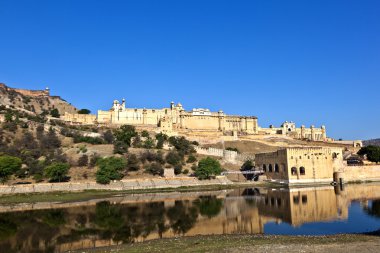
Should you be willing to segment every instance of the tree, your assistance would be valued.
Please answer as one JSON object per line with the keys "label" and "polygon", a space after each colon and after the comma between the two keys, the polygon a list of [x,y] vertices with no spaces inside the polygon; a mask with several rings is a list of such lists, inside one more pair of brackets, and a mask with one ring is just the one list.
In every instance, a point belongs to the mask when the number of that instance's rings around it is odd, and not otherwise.
{"label": "tree", "polygon": [[188,160],[187,158],[186,163],[193,163],[197,161],[197,158],[193,155],[189,155]]}
{"label": "tree", "polygon": [[88,109],[81,109],[76,112],[79,114],[89,114],[92,112]]}
{"label": "tree", "polygon": [[199,179],[203,180],[204,179],[210,179],[210,178],[221,174],[222,170],[220,163],[217,160],[210,157],[208,157],[199,161],[198,166],[198,167],[195,172],[195,176]]}
{"label": "tree", "polygon": [[44,176],[50,178],[50,181],[55,182],[60,182],[66,179],[66,177],[70,168],[70,165],[66,163],[57,162],[47,166],[44,170]]}
{"label": "tree", "polygon": [[183,136],[179,137],[172,136],[168,139],[170,144],[175,147],[178,152],[184,155],[192,153],[195,153],[195,150],[190,141],[189,141],[184,137]]}
{"label": "tree", "polygon": [[378,146],[368,145],[370,146],[362,147],[358,152],[358,154],[362,156],[366,155],[368,160],[372,162],[380,163],[380,147]]}
{"label": "tree", "polygon": [[149,132],[147,130],[144,130],[141,132],[141,136],[146,138],[149,137]]}
{"label": "tree", "polygon": [[20,158],[12,156],[7,155],[4,155],[0,156],[0,182],[4,183],[5,182],[8,180],[9,176],[15,173],[19,170],[21,169],[22,162]]}
{"label": "tree", "polygon": [[50,115],[53,117],[58,118],[60,117],[60,114],[57,108],[55,108],[50,111]]}
{"label": "tree", "polygon": [[130,171],[138,171],[140,168],[139,161],[136,155],[135,154],[131,154],[128,156],[127,165],[127,170]]}
{"label": "tree", "polygon": [[250,170],[254,167],[252,161],[250,160],[246,160],[248,161],[245,161],[241,168],[241,171],[246,171]]}
{"label": "tree", "polygon": [[174,166],[180,164],[182,160],[181,156],[176,152],[174,151],[172,151],[168,153],[166,157],[166,162],[169,164]]}
{"label": "tree", "polygon": [[164,169],[163,169],[161,164],[156,162],[152,163],[145,168],[145,170],[146,172],[151,174],[154,175],[158,175],[163,176],[164,172]]}
{"label": "tree", "polygon": [[143,144],[143,148],[150,149],[154,148],[155,144],[154,140],[150,137],[147,137]]}
{"label": "tree", "polygon": [[124,158],[110,157],[106,158],[102,158],[98,159],[97,165],[100,167],[96,173],[96,181],[101,184],[106,184],[110,183],[111,180],[119,180],[123,178],[123,174],[120,172],[126,169],[126,162]]}
{"label": "tree", "polygon": [[128,125],[123,125],[119,128],[121,129],[116,130],[114,134],[115,138],[114,153],[118,153],[120,154],[127,153],[128,151],[128,147],[132,146],[131,145],[131,140],[132,138],[137,136],[137,133],[134,126]]}
{"label": "tree", "polygon": [[108,130],[105,132],[104,131],[103,137],[106,142],[106,143],[111,144],[114,142],[114,137],[112,133],[112,131]]}
{"label": "tree", "polygon": [[44,134],[40,140],[40,142],[41,148],[46,149],[55,149],[60,147],[61,145],[61,143],[55,132],[52,128],[50,128],[48,133],[45,136]]}
{"label": "tree", "polygon": [[155,134],[157,135],[155,136],[157,141],[156,147],[157,149],[161,149],[163,148],[163,144],[168,140],[168,136],[166,134],[160,133],[159,134]]}
{"label": "tree", "polygon": [[5,117],[5,122],[12,122],[13,120],[13,113],[11,111],[7,111],[4,117]]}

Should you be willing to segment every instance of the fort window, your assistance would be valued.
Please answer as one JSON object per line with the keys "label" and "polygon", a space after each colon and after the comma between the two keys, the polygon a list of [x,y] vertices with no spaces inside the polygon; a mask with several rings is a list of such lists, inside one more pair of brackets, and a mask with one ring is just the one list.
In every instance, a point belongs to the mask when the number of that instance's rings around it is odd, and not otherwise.
{"label": "fort window", "polygon": [[263,171],[266,172],[267,168],[265,164],[263,166]]}
{"label": "fort window", "polygon": [[279,198],[277,198],[277,205],[280,206],[281,206],[282,202],[281,204],[281,199]]}
{"label": "fort window", "polygon": [[273,169],[272,164],[269,164],[269,172],[273,172]]}
{"label": "fort window", "polygon": [[267,196],[265,199],[265,205],[268,205],[269,202]]}
{"label": "fort window", "polygon": [[292,167],[291,170],[291,174],[293,175],[297,175],[297,168],[296,167]]}
{"label": "fort window", "polygon": [[279,173],[279,165],[277,164],[275,164],[275,172],[278,173]]}
{"label": "fort window", "polygon": [[305,168],[304,167],[300,167],[300,175],[305,175]]}
{"label": "fort window", "polygon": [[332,158],[335,159],[337,158],[338,154],[334,152],[332,155]]}
{"label": "fort window", "polygon": [[293,196],[293,203],[295,204],[299,204],[299,196]]}
{"label": "fort window", "polygon": [[275,204],[275,200],[272,196],[271,201],[271,206],[274,206]]}
{"label": "fort window", "polygon": [[306,195],[302,195],[302,196],[301,200],[303,204],[306,204],[307,202],[307,196]]}

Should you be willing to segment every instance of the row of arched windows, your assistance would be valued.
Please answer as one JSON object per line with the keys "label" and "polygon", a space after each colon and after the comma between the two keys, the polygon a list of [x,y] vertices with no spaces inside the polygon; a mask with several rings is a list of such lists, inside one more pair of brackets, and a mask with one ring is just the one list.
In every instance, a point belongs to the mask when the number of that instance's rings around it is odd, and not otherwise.
{"label": "row of arched windows", "polygon": [[[299,169],[299,175],[305,175],[306,171],[305,172],[305,167],[301,166]],[[298,173],[297,169],[296,167],[292,167],[291,170],[291,175],[297,175]]]}
{"label": "row of arched windows", "polygon": [[279,173],[280,171],[280,166],[277,164],[274,165],[274,166],[271,164],[268,165],[264,164],[263,167],[263,171],[266,172],[272,172]]}

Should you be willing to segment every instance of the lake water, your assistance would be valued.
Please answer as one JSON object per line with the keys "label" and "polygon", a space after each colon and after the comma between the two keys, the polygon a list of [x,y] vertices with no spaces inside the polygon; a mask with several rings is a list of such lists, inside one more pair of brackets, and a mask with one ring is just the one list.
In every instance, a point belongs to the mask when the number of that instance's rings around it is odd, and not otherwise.
{"label": "lake water", "polygon": [[359,233],[380,230],[380,184],[369,185],[349,185],[342,189],[332,187],[276,189],[264,188],[239,189],[205,192],[138,194],[140,195],[116,195],[109,198],[90,200],[72,203],[41,203],[8,205],[4,204],[0,205],[0,252],[59,252],[108,246],[127,243],[182,236],[233,234],[273,234],[296,235],[322,235],[344,233]]}

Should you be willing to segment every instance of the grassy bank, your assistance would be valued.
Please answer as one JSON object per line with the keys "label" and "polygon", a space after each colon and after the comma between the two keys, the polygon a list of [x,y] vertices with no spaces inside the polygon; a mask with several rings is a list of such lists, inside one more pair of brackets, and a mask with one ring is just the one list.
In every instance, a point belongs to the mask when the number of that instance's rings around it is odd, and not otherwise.
{"label": "grassy bank", "polygon": [[164,252],[168,253],[187,252],[272,252],[276,253],[281,252],[356,252],[365,245],[364,251],[360,252],[371,252],[365,250],[376,250],[380,242],[380,237],[376,235],[346,234],[348,235],[320,236],[277,236],[255,235],[231,235],[209,236],[184,237],[180,238],[155,240],[127,245],[83,251],[80,252],[117,252],[121,253],[146,252]]}

